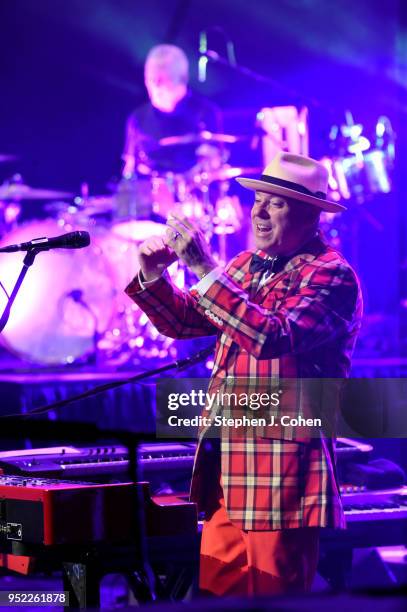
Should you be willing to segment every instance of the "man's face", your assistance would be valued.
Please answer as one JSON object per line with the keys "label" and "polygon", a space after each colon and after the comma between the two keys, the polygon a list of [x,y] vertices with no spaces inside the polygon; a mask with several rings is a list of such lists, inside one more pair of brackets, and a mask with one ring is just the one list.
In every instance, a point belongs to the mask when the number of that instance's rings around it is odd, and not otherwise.
{"label": "man's face", "polygon": [[255,191],[255,199],[251,213],[252,225],[256,248],[261,249],[271,255],[289,255],[301,247],[307,240],[312,238],[315,232],[315,218],[313,210],[309,211],[306,204],[280,196],[259,191]]}
{"label": "man's face", "polygon": [[155,107],[165,112],[172,112],[182,96],[186,86],[173,78],[170,67],[165,64],[159,63],[152,60],[146,64],[145,73],[145,83],[151,103]]}

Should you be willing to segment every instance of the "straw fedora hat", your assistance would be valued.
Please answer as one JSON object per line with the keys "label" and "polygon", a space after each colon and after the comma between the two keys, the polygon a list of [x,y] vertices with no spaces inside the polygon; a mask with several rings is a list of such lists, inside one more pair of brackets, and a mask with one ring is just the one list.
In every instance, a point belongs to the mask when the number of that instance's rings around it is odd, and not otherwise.
{"label": "straw fedora hat", "polygon": [[326,200],[328,185],[328,171],[322,163],[311,158],[282,151],[279,151],[273,159],[267,166],[259,179],[252,179],[242,177],[235,179],[245,188],[288,197],[312,204],[327,212],[340,212],[347,209],[342,205]]}

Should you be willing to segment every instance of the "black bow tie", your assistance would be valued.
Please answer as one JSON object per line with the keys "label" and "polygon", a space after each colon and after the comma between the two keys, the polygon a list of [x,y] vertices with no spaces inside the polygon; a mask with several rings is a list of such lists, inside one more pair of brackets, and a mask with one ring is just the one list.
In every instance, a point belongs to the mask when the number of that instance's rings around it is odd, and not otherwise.
{"label": "black bow tie", "polygon": [[280,256],[275,256],[270,259],[265,259],[254,253],[250,263],[249,272],[253,274],[260,271],[264,273],[265,272],[276,273],[283,269],[289,258]]}

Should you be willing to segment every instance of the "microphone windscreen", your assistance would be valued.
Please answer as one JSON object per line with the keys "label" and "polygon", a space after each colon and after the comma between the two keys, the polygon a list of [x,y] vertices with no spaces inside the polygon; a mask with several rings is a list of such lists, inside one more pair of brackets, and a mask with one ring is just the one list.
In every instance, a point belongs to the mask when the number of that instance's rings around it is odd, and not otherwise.
{"label": "microphone windscreen", "polygon": [[78,236],[78,243],[80,243],[80,247],[84,247],[89,246],[91,241],[90,238],[90,234],[86,231],[79,231],[77,232]]}
{"label": "microphone windscreen", "polygon": [[86,231],[73,231],[58,237],[53,238],[49,239],[48,243],[50,248],[61,248],[72,249],[83,248],[89,246],[90,242],[90,234]]}

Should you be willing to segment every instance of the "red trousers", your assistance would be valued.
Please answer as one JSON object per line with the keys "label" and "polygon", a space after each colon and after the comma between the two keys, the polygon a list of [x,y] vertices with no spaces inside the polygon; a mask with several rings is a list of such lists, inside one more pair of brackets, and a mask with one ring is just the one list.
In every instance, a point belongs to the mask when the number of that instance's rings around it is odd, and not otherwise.
{"label": "red trousers", "polygon": [[202,594],[222,596],[242,596],[273,595],[291,593],[303,593],[310,589],[316,572],[319,549],[319,528],[315,527],[266,531],[243,531],[229,520],[224,505],[223,493],[220,487],[220,494],[212,512],[204,523],[202,534],[199,586]]}

